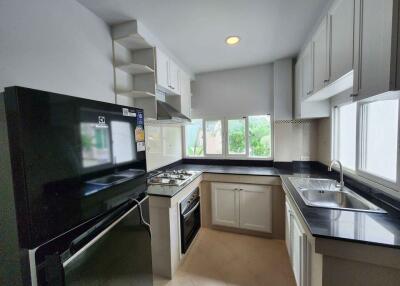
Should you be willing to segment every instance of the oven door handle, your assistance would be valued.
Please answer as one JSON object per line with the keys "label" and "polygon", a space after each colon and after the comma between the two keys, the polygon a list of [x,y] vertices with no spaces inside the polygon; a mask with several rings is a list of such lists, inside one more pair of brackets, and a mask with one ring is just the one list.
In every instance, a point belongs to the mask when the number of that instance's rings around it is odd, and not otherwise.
{"label": "oven door handle", "polygon": [[195,206],[189,211],[185,214],[183,214],[183,218],[185,219],[195,211],[200,205],[200,201],[198,202],[197,202]]}

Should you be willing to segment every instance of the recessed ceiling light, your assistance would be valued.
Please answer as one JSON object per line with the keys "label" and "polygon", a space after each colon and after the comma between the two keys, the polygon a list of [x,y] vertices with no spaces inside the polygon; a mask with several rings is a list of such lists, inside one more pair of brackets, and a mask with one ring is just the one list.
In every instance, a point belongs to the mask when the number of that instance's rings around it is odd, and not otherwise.
{"label": "recessed ceiling light", "polygon": [[225,39],[227,40],[225,40],[228,45],[235,45],[239,43],[240,39],[238,36],[230,36]]}

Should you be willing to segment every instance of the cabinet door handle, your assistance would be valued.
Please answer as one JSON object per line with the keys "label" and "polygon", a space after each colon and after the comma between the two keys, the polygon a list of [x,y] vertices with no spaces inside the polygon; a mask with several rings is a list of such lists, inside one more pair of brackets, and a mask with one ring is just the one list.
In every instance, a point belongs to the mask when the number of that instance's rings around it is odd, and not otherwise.
{"label": "cabinet door handle", "polygon": [[357,97],[358,95],[358,93],[353,93],[349,96],[352,97]]}
{"label": "cabinet door handle", "polygon": [[327,83],[331,80],[327,79],[323,81],[325,82],[323,83]]}

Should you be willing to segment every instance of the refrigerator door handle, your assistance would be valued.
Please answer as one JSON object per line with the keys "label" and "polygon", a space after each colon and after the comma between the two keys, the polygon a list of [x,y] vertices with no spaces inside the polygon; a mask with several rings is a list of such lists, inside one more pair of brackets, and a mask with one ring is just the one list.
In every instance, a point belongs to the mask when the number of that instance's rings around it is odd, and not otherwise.
{"label": "refrigerator door handle", "polygon": [[68,254],[66,254],[71,256],[91,240],[90,237],[96,237],[98,233],[100,233],[102,229],[106,228],[119,216],[123,213],[123,211],[127,209],[130,204],[134,201],[130,199],[124,203],[111,213],[109,214],[99,222],[90,228],[71,242],[68,251],[67,249]]}

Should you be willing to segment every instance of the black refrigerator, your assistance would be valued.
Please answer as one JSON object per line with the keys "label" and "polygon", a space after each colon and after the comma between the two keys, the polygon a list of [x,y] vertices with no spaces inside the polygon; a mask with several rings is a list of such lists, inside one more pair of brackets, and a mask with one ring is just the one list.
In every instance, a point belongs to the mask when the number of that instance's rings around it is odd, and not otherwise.
{"label": "black refrigerator", "polygon": [[[25,285],[152,285],[151,238],[148,199],[146,191],[146,164],[143,110],[135,108],[20,87],[8,87],[1,96],[0,105],[2,114],[1,119],[8,132],[1,132],[1,144],[9,149],[10,187],[3,191],[12,193],[10,204],[14,206],[16,219],[19,254],[25,268],[22,272],[30,274],[23,280]],[[3,166],[8,161],[2,160]]]}

